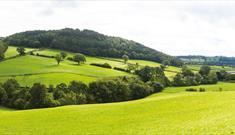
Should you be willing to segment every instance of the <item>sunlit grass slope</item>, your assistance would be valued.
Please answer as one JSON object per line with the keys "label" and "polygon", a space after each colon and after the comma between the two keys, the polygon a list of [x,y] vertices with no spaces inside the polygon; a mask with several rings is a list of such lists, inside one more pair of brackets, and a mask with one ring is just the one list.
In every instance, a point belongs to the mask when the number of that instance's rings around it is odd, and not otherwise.
{"label": "sunlit grass slope", "polygon": [[233,134],[235,131],[235,101],[234,99],[235,91],[230,91],[214,92],[210,91],[208,92],[179,92],[173,93],[165,92],[153,95],[144,99],[133,101],[117,103],[103,104],[85,105],[69,106],[47,109],[43,109],[20,111],[2,111],[0,117],[0,134],[34,135],[83,135],[88,135],[92,134],[99,135],[118,135],[122,134],[127,135],[152,135],[161,134],[165,135],[180,134],[217,134],[222,135]]}
{"label": "sunlit grass slope", "polygon": [[[64,82],[68,84],[71,80],[79,80],[88,83],[100,79],[110,78],[119,76],[132,75],[127,73],[111,69],[108,69],[89,65],[92,63],[107,63],[113,67],[127,68],[127,64],[124,64],[123,60],[121,59],[108,58],[94,57],[86,56],[87,61],[85,64],[79,65],[73,62],[66,60],[62,62],[58,67],[56,61],[52,58],[46,58],[37,56],[32,56],[28,55],[26,56],[22,56],[12,59],[0,62],[0,82],[3,82],[10,78],[14,78],[19,81],[21,85],[26,86],[31,86],[33,83],[38,82],[44,83],[48,85],[51,84],[56,84]],[[129,63],[136,64],[134,63],[139,63],[140,66],[146,66],[159,67],[161,64],[154,62],[150,61],[138,60],[129,60]],[[45,49],[39,50],[34,52],[35,55],[38,54],[44,55],[53,56],[60,53],[60,50]],[[180,71],[180,68],[170,66],[166,68],[165,74],[171,79],[174,77],[176,73]],[[7,58],[18,55],[17,50],[16,52],[16,47],[9,46],[9,48],[6,54]],[[66,52],[68,55],[68,57],[73,57],[76,53]],[[31,48],[26,48],[26,51],[31,51]]]}
{"label": "sunlit grass slope", "polygon": [[40,82],[48,84],[52,83],[53,84],[57,84],[63,82],[67,83],[70,81],[74,80],[78,80],[83,81],[87,83],[95,80],[98,79],[110,77],[122,76],[129,75],[128,73],[118,71],[94,66],[91,66],[87,64],[77,65],[77,63],[69,61],[63,61],[59,66],[57,65],[55,60],[50,58],[46,58],[34,56],[32,56],[26,55],[28,56],[24,56],[9,60],[1,62],[0,63],[0,80],[4,81],[5,80],[9,78],[15,78],[25,85],[30,85],[34,82]]}
{"label": "sunlit grass slope", "polygon": [[[18,52],[16,51],[17,47],[9,46],[8,45],[8,49],[6,53],[5,54],[6,59],[7,58],[12,57],[18,55]],[[34,50],[35,49],[29,48],[25,48],[26,50],[26,52]]]}
{"label": "sunlit grass slope", "polygon": [[[87,60],[87,64],[96,63],[107,63],[111,65],[112,67],[116,67],[127,68],[127,64],[124,64],[122,59],[112,58],[107,58],[95,57],[91,57],[87,56],[86,58]],[[137,63],[141,66],[149,66],[154,67],[158,67],[162,64],[156,62],[143,60],[129,60],[128,62],[132,64],[136,64]],[[167,67],[165,72],[168,77],[171,78],[175,76],[177,72],[180,72],[181,68],[170,66],[168,67]],[[54,56],[62,51],[58,50],[45,49],[46,50],[39,51],[35,53],[46,55],[53,56]],[[71,57],[76,54],[75,53],[67,52],[69,58],[70,57]]]}

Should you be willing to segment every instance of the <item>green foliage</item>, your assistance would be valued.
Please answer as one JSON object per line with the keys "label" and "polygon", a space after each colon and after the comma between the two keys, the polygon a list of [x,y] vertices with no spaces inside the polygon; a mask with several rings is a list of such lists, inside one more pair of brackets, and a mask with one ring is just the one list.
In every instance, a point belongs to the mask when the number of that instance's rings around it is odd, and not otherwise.
{"label": "green foliage", "polygon": [[4,105],[7,101],[8,97],[6,92],[4,88],[3,89],[2,84],[0,84],[0,105]]}
{"label": "green foliage", "polygon": [[39,83],[35,83],[32,88],[31,88],[29,92],[31,96],[30,102],[32,107],[34,108],[38,108],[49,107],[49,106],[46,101],[47,95],[47,90],[46,86]]}
{"label": "green foliage", "polygon": [[26,54],[25,51],[26,51],[24,47],[19,47],[18,46],[17,51],[20,55],[25,55]]}
{"label": "green foliage", "polygon": [[213,72],[212,72],[210,67],[205,65],[203,66],[202,66],[199,72],[199,73],[194,74],[189,68],[185,67],[182,68],[182,72],[177,74],[173,79],[173,83],[171,83],[175,86],[195,86],[201,84],[216,84],[218,81],[217,74],[219,73]]}
{"label": "green foliage", "polygon": [[119,101],[124,101],[130,99],[130,92],[129,88],[127,84],[121,81],[115,81],[111,80],[109,81],[101,81],[93,82],[89,84],[89,93],[94,96],[94,100],[100,103],[114,102]]}
{"label": "green foliage", "polygon": [[165,60],[162,62],[162,66],[163,65],[166,67],[172,64],[169,62],[171,61]]}
{"label": "green foliage", "polygon": [[206,65],[205,65],[201,66],[201,67],[199,71],[199,73],[203,76],[208,76],[211,70],[210,66]]}
{"label": "green foliage", "polygon": [[129,56],[127,55],[123,55],[122,58],[125,64],[127,64],[128,59],[129,61]]}
{"label": "green foliage", "polygon": [[82,54],[77,54],[73,57],[73,61],[77,62],[79,64],[87,62],[86,61],[86,57]]}
{"label": "green foliage", "polygon": [[89,30],[70,29],[66,28],[68,29],[45,31],[29,31],[15,34],[8,37],[3,40],[9,44],[19,46],[23,46],[35,48],[49,48],[65,50],[66,51],[77,52],[92,56],[110,57],[121,58],[124,54],[128,54],[131,59],[136,59],[149,60],[157,62],[161,62],[165,60],[169,60],[172,65],[177,66],[181,66],[182,62],[178,59],[174,57],[165,54],[150,48],[146,47],[139,43],[121,38],[108,36]]}
{"label": "green foliage", "polygon": [[65,57],[60,54],[57,54],[55,57],[56,62],[57,60],[57,65],[59,65],[61,61],[63,61],[64,58],[62,57]]}
{"label": "green foliage", "polygon": [[145,82],[151,81],[155,81],[159,82],[165,86],[168,86],[169,85],[169,81],[167,77],[165,75],[164,71],[159,67],[153,67],[145,66],[145,67],[137,71],[136,72],[137,75],[140,76],[141,79]]}
{"label": "green foliage", "polygon": [[185,76],[194,76],[194,75],[193,71],[188,68],[189,67],[183,66],[182,69],[182,75]]}
{"label": "green foliage", "polygon": [[64,59],[69,55],[65,52],[61,52],[60,54],[63,59]]}
{"label": "green foliage", "polygon": [[5,52],[7,51],[8,47],[8,46],[0,41],[0,60],[4,59],[5,57]]}
{"label": "green foliage", "polygon": [[110,64],[106,63],[102,64],[96,63],[91,63],[90,65],[101,67],[106,68],[112,69],[112,66]]}

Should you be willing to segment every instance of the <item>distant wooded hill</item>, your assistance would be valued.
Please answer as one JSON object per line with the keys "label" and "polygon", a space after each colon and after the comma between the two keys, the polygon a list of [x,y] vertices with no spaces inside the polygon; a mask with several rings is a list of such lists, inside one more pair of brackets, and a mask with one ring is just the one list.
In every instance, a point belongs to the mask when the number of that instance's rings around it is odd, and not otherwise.
{"label": "distant wooded hill", "polygon": [[231,57],[217,56],[211,57],[201,56],[197,56],[191,55],[193,56],[179,56],[177,57],[186,63],[189,64],[202,64],[213,65],[224,66],[226,65],[231,66],[235,66],[235,57]]}
{"label": "distant wooded hill", "polygon": [[65,28],[67,29],[57,30],[42,31],[36,30],[38,31],[28,31],[20,33],[15,34],[5,38],[3,41],[11,45],[20,46],[39,48],[50,48],[57,49],[74,52],[79,52],[87,55],[94,56],[108,57],[121,58],[124,54],[128,55],[132,59],[136,59],[149,60],[157,62],[169,61],[171,65],[176,66],[181,66],[183,62],[175,57],[171,56],[147,47],[141,44],[134,41],[123,39],[123,38],[107,36],[94,31],[89,30],[85,30],[73,29]]}

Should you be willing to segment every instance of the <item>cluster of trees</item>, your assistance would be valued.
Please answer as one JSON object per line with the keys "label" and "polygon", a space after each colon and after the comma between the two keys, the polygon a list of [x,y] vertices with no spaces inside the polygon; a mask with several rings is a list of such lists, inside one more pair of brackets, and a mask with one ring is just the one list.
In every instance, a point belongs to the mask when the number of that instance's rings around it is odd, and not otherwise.
{"label": "cluster of trees", "polygon": [[146,67],[139,69],[141,70],[136,70],[135,72],[141,79],[143,81],[148,83],[149,82],[156,82],[160,83],[164,86],[170,86],[171,83],[170,82],[168,78],[166,77],[163,69],[159,67],[155,67],[145,66]]}
{"label": "cluster of trees", "polygon": [[[170,56],[163,53],[147,47],[139,43],[121,38],[116,37],[112,37],[101,34],[94,31],[88,30],[71,29],[67,28],[67,29],[58,30],[44,31],[29,31],[15,34],[8,37],[4,39],[4,42],[17,46],[23,46],[37,48],[51,48],[63,50],[73,52],[77,52],[92,56],[112,57],[119,58],[124,55],[128,55],[131,59],[138,59],[149,60],[161,63],[165,60],[167,60],[171,63],[169,64],[175,66],[180,66],[184,63],[180,60],[175,57]],[[126,56],[125,58],[126,62],[128,60]]]}
{"label": "cluster of trees", "polygon": [[0,41],[0,60],[4,59],[5,55],[6,50],[7,52],[8,46],[7,45]]}
{"label": "cluster of trees", "polygon": [[80,104],[93,103],[102,103],[123,101],[142,98],[151,94],[155,92],[159,92],[163,90],[164,86],[157,82],[150,82],[146,83],[137,78],[129,77],[121,77],[113,80],[106,80],[93,82],[87,85],[79,81],[73,81],[68,85],[62,83],[55,86],[55,87],[51,85],[47,88],[44,84],[36,83],[31,87],[21,87],[17,81],[13,79],[9,79],[4,83],[0,85],[0,105],[13,108],[20,109],[45,108],[66,105]]}
{"label": "cluster of trees", "polygon": [[211,70],[210,66],[204,65],[202,65],[198,73],[195,73],[191,70],[185,66],[182,68],[182,72],[177,74],[173,79],[172,85],[175,86],[194,86],[202,84],[216,84],[218,81],[219,80],[217,74],[220,72],[215,72]]}

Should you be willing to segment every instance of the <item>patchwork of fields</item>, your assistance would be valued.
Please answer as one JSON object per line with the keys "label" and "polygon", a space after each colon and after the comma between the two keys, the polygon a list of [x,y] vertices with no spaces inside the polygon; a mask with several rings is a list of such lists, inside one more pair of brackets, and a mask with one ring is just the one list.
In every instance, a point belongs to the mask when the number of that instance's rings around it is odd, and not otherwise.
{"label": "patchwork of fields", "polygon": [[[0,108],[0,134],[32,135],[74,135],[86,135],[90,134],[101,135],[118,135],[122,134],[129,135],[133,134],[138,135],[175,134],[217,134],[221,135],[234,134],[235,130],[235,98],[234,100],[235,91],[233,91],[235,87],[235,83],[221,83],[217,85],[197,86],[206,88],[207,92],[185,92],[185,87],[176,88],[167,88],[165,91],[140,100],[117,103],[69,106],[46,109],[40,109],[19,111],[9,110],[5,108]],[[219,87],[223,87],[224,90],[218,92]]]}

